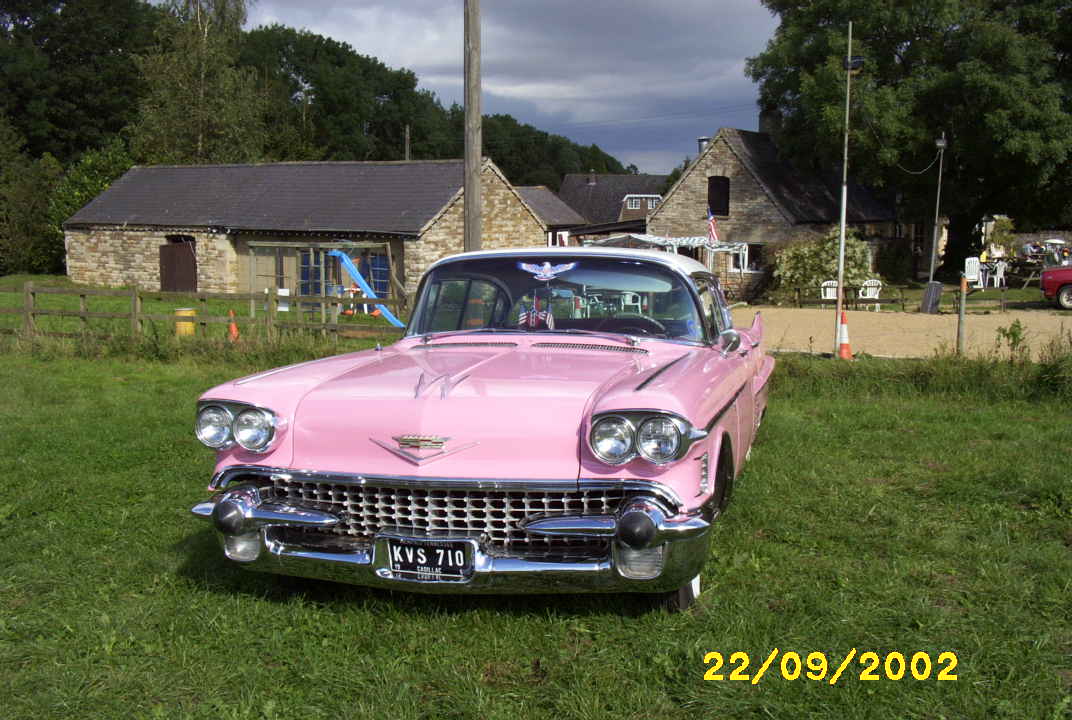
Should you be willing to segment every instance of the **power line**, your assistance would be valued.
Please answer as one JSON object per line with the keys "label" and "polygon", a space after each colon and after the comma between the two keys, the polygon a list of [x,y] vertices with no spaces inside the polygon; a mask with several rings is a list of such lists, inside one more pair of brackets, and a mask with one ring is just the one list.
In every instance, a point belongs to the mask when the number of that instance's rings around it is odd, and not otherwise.
{"label": "power line", "polygon": [[[918,171],[909,170],[905,168],[898,163],[895,163],[895,167],[908,174],[915,175],[921,175],[929,171],[938,160],[940,153],[940,149],[935,155],[931,162],[922,170]],[[885,145],[875,129],[869,118],[867,123],[880,147],[885,150],[887,146]]]}

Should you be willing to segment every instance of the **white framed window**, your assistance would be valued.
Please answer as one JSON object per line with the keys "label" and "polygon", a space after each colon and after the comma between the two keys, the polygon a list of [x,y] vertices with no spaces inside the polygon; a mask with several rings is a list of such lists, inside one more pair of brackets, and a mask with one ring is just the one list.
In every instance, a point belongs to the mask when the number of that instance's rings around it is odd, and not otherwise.
{"label": "white framed window", "polygon": [[743,253],[731,253],[731,270],[735,272],[740,272],[743,266],[744,272],[757,273],[765,271],[766,267],[766,246],[763,244],[748,244]]}
{"label": "white framed window", "polygon": [[652,210],[656,208],[659,202],[659,198],[653,197],[648,199],[648,210]]}
{"label": "white framed window", "polygon": [[640,198],[636,197],[627,197],[627,208],[631,210],[635,210],[640,209]]}

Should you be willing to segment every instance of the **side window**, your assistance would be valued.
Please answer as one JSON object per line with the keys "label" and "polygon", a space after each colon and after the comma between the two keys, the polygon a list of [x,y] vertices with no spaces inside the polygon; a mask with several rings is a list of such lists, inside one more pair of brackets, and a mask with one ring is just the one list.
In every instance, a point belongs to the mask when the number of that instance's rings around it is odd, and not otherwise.
{"label": "side window", "polygon": [[428,304],[431,309],[430,315],[423,323],[422,332],[432,332],[480,328],[492,325],[496,317],[501,317],[505,312],[505,299],[499,289],[491,283],[483,280],[449,279],[435,285],[429,290],[432,294]]}

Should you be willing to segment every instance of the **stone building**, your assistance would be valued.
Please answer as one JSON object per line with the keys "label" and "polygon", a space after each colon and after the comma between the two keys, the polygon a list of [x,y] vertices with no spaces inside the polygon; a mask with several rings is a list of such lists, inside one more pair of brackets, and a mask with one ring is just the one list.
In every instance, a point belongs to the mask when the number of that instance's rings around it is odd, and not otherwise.
{"label": "stone building", "polygon": [[[722,278],[723,284],[737,296],[748,296],[769,279],[772,251],[785,244],[822,235],[840,223],[840,175],[830,180],[801,173],[778,155],[777,149],[768,134],[723,127],[703,149],[647,218],[647,232],[653,235],[687,237],[707,234],[709,207],[715,218],[721,243],[747,245],[745,253],[706,253],[703,259]],[[867,189],[850,183],[848,195],[847,224],[858,229],[863,237],[876,241],[894,236],[894,209],[877,200]]]}
{"label": "stone building", "polygon": [[586,225],[575,229],[570,233],[582,244],[620,233],[646,233],[646,216],[661,203],[661,191],[668,179],[668,175],[636,174],[611,174],[579,173],[565,175],[558,194],[559,198],[584,218]]}
{"label": "stone building", "polygon": [[577,242],[570,243],[570,238],[574,229],[586,224],[585,219],[564,202],[547,187],[542,186],[518,186],[516,189],[528,205],[539,217],[547,229],[547,246],[568,246]]}
{"label": "stone building", "polygon": [[[136,285],[148,289],[213,292],[257,292],[270,287],[286,289],[292,294],[318,294],[336,284],[351,284],[329,250],[340,249],[350,255],[379,292],[414,294],[423,271],[439,258],[463,250],[464,219],[463,164],[461,160],[392,162],[310,162],[227,165],[134,167],[64,223],[68,274],[74,282],[109,286]],[[490,159],[482,164],[482,244],[485,249],[546,244],[546,226]]]}

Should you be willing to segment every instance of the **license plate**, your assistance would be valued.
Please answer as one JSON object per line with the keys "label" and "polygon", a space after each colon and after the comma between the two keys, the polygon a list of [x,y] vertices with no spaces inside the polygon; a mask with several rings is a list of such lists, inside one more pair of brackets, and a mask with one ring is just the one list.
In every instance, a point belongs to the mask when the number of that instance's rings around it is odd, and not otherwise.
{"label": "license plate", "polygon": [[389,538],[387,543],[390,560],[390,568],[394,574],[400,575],[407,579],[422,581],[456,581],[465,580],[471,573],[472,563],[468,542],[453,540],[434,540]]}

